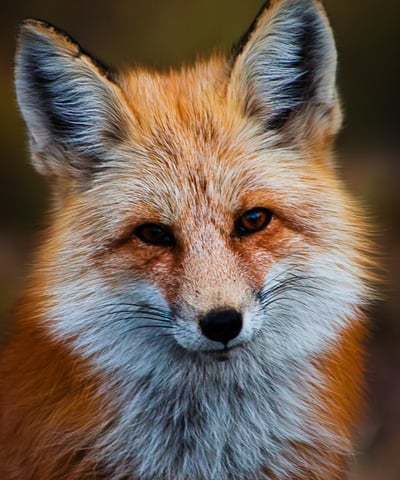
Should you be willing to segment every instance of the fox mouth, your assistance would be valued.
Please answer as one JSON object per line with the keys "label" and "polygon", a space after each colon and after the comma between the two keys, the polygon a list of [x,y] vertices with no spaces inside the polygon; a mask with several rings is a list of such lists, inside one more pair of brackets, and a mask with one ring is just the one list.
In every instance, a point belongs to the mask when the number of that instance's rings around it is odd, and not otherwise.
{"label": "fox mouth", "polygon": [[218,349],[208,350],[204,351],[203,353],[209,357],[216,360],[216,361],[223,362],[229,361],[234,353],[243,348],[243,347],[242,343],[241,345],[235,345],[230,347],[226,346],[222,349]]}
{"label": "fox mouth", "polygon": [[210,355],[218,362],[226,362],[230,360],[231,358],[231,354],[230,349],[226,349],[228,350],[223,350],[218,352],[214,352]]}

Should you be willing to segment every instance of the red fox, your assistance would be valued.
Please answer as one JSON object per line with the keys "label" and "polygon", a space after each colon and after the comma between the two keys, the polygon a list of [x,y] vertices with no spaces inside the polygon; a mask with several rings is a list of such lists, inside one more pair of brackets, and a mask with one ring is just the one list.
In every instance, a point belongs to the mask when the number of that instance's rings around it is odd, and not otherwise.
{"label": "red fox", "polygon": [[27,127],[32,161],[37,170],[49,179],[53,192],[50,220],[34,262],[33,272],[17,309],[1,355],[1,479],[6,480],[341,480],[347,477],[353,437],[362,401],[364,339],[367,331],[364,312],[372,298],[372,250],[363,213],[337,176],[332,144],[341,124],[341,111],[336,88],[336,48],[324,9],[317,0],[272,0],[265,5],[244,37],[227,56],[217,55],[176,71],[158,72],[139,67],[115,73],[94,59],[67,35],[43,21],[27,20],[20,27],[15,68],[17,100]]}

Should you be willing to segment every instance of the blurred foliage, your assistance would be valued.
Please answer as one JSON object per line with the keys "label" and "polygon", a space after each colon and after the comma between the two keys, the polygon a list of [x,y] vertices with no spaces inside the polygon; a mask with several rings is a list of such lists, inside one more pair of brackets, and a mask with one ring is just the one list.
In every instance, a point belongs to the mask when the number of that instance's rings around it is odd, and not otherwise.
{"label": "blurred foliage", "polygon": [[[400,447],[400,301],[396,293],[400,293],[400,139],[399,93],[400,89],[400,2],[396,0],[325,0],[338,45],[340,64],[339,83],[346,114],[345,127],[338,144],[344,174],[350,185],[369,205],[382,233],[380,241],[383,256],[388,258],[388,276],[391,282],[387,301],[377,308],[370,355],[371,397],[368,421],[364,428],[361,444],[369,458],[355,470],[354,479],[399,480],[400,466],[395,454],[390,454]],[[72,0],[19,0],[3,5],[1,16],[0,45],[0,316],[10,306],[21,281],[32,246],[33,233],[42,221],[47,195],[45,184],[29,165],[23,124],[16,108],[12,81],[13,59],[17,26],[22,19],[32,17],[46,20],[71,34],[89,51],[104,62],[118,67],[130,63],[146,64],[159,68],[189,62],[218,48],[228,50],[247,28],[263,2],[259,0],[99,0],[91,2]]]}

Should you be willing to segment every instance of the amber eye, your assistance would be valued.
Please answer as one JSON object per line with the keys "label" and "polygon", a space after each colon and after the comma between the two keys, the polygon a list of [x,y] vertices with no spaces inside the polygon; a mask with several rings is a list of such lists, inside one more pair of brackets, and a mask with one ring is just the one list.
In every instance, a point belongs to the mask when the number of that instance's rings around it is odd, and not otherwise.
{"label": "amber eye", "polygon": [[170,247],[175,245],[175,239],[172,233],[168,227],[161,225],[153,224],[150,223],[141,225],[135,229],[134,234],[143,242],[150,245]]}
{"label": "amber eye", "polygon": [[235,236],[244,236],[253,234],[262,230],[268,226],[271,221],[273,216],[272,212],[267,209],[263,208],[256,208],[246,212],[241,216],[238,219],[235,224]]}

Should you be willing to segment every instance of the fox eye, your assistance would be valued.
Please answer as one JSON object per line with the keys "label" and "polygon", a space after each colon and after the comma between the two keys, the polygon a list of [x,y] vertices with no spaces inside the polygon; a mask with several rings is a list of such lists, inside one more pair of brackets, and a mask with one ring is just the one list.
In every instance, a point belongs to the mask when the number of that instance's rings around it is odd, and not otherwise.
{"label": "fox eye", "polygon": [[172,233],[168,227],[151,223],[147,223],[139,226],[134,230],[134,234],[143,242],[150,245],[161,246],[166,247],[170,247],[175,245],[175,239]]}
{"label": "fox eye", "polygon": [[256,208],[246,212],[238,218],[235,224],[235,236],[244,236],[253,234],[262,230],[268,226],[272,219],[273,214],[270,210],[263,208]]}

